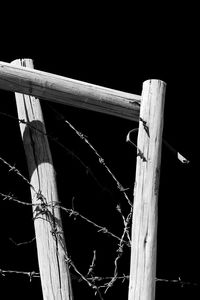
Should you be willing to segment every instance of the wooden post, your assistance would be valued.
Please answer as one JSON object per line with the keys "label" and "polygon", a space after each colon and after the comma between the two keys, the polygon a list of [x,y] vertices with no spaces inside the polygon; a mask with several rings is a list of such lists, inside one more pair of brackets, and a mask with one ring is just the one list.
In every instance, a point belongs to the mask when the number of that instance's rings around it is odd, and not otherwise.
{"label": "wooden post", "polygon": [[[51,155],[48,143],[47,136],[45,136],[45,127],[39,100],[31,96],[15,93],[19,120],[23,120],[27,123],[20,123],[20,128],[25,150],[30,177],[32,202],[33,206],[33,215],[35,230],[39,265],[43,296],[43,300],[69,300],[73,299],[70,277],[67,262],[67,254],[59,208],[55,205],[58,201],[57,189]],[[25,67],[33,68],[33,64],[32,60],[26,59],[12,61],[13,65],[22,65]]]}
{"label": "wooden post", "polygon": [[116,90],[69,78],[49,73],[20,66],[15,66],[4,62],[0,62],[0,89],[8,90],[38,97],[42,99],[89,110],[100,112],[105,114],[117,116],[121,118],[138,121],[141,96]]}
{"label": "wooden post", "polygon": [[159,183],[162,138],[164,110],[165,92],[165,83],[158,80],[148,80],[143,83],[143,87],[140,113],[138,139],[137,142],[138,151],[134,195],[133,219],[132,226],[132,238],[131,261],[130,271],[129,294],[129,300],[151,300],[155,299],[156,260],[157,236],[157,207]]}

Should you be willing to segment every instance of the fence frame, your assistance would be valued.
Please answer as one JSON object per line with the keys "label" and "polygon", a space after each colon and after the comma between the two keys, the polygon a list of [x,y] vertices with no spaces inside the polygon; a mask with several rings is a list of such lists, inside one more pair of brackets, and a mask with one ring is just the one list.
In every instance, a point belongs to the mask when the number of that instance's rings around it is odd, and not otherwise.
{"label": "fence frame", "polygon": [[[137,217],[137,205],[140,206],[139,211],[146,202],[148,207],[146,213],[150,215],[149,219],[145,214],[142,226],[135,223],[136,219],[133,218],[132,235],[132,240],[136,241],[136,235],[134,231],[134,227],[142,233],[141,238],[142,238],[143,248],[147,249],[148,263],[142,264],[134,264],[134,253],[140,251],[141,241],[132,244],[131,257],[130,286],[129,284],[129,300],[135,300],[139,299],[146,300],[153,300],[155,297],[155,290],[156,248],[157,217],[157,203],[159,184],[159,169],[161,154],[163,119],[165,92],[165,82],[158,80],[149,80],[144,82],[142,96],[127,93],[71,79],[61,76],[28,68],[15,66],[8,63],[0,62],[0,89],[31,95],[42,99],[108,114],[135,121],[139,121],[138,150],[138,154],[136,170],[136,187],[134,191],[135,198],[138,199],[137,204],[134,203],[134,213]],[[141,199],[141,187],[145,188],[145,194],[145,199]],[[139,292],[140,297],[132,293],[133,285]],[[145,271],[145,285],[142,277],[143,271]],[[149,190],[153,193],[150,196],[146,195]],[[134,274],[140,274],[137,281]],[[140,172],[144,173],[142,178]],[[145,165],[149,167],[145,170]],[[145,222],[148,221],[148,226]]]}

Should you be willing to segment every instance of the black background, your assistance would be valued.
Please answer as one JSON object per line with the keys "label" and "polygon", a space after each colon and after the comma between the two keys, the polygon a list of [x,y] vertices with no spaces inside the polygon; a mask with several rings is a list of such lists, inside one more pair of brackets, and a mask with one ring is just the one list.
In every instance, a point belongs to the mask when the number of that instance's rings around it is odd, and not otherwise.
{"label": "black background", "polygon": [[[198,172],[196,172],[198,161],[198,72],[199,66],[197,25],[195,7],[184,7],[182,3],[179,7],[157,6],[115,4],[111,7],[98,3],[87,7],[75,2],[74,5],[41,8],[40,6],[27,8],[16,13],[15,8],[6,10],[2,25],[0,60],[8,62],[18,58],[32,58],[36,69],[136,94],[141,94],[143,80],[152,79],[161,79],[167,83],[164,125],[164,137],[174,147],[190,160],[190,165],[182,165],[170,151],[163,146],[160,183],[158,237],[157,278],[171,279],[200,284],[199,269],[199,239]],[[116,204],[121,203],[124,214],[128,214],[128,208],[114,182],[100,165],[91,150],[63,123],[59,121],[52,108],[56,109],[79,130],[86,135],[105,160],[123,186],[130,188],[130,198],[133,190],[135,172],[136,150],[124,141],[129,130],[138,127],[137,123],[101,114],[41,101],[47,132],[56,137],[67,147],[80,157],[93,171],[98,180],[98,184],[89,176],[79,163],[51,141],[50,142],[57,178],[59,196],[64,206],[71,208],[73,196],[75,209],[119,235],[123,229],[120,217],[116,210]],[[0,269],[5,270],[38,271],[35,243],[17,246],[9,239],[19,242],[31,240],[34,236],[31,209],[14,203],[2,201],[0,205],[1,209],[1,244]],[[112,276],[114,268],[113,263],[116,256],[117,243],[112,238],[97,232],[94,228],[78,220],[74,220],[63,214],[64,228],[69,254],[76,265],[83,274],[87,273],[95,248],[97,253],[95,274],[101,276]],[[19,169],[24,175],[28,176],[18,122],[0,114],[1,138],[0,156]],[[0,277],[1,299],[10,299],[14,297],[22,299],[36,298],[43,299],[39,279],[33,278],[31,284],[27,275],[7,274]],[[200,286],[182,285],[175,283],[158,282],[156,288],[156,299],[197,299],[200,294]],[[30,201],[29,189],[22,179],[8,169],[4,164],[0,163],[1,188],[0,192],[13,194],[23,201]],[[0,91],[0,111],[17,117],[14,95],[10,92]],[[118,281],[103,295],[104,299],[127,298],[128,282]],[[95,299],[94,292],[84,283],[73,279],[74,298]],[[119,274],[129,274],[129,251],[125,249],[119,268]]]}

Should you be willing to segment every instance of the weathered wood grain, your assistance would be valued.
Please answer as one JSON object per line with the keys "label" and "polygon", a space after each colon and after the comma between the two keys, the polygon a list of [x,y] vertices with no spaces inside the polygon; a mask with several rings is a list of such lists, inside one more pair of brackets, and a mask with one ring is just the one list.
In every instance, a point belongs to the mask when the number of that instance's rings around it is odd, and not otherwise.
{"label": "weathered wood grain", "polygon": [[[54,206],[58,201],[58,197],[54,171],[51,154],[47,138],[45,134],[45,126],[39,100],[34,97],[18,93],[15,94],[18,114],[18,118],[25,121],[25,123],[20,123],[20,128],[24,146],[30,178],[30,182],[32,186],[31,191],[33,210],[33,215],[36,238],[40,274],[42,286],[43,296],[43,300],[69,300],[73,299],[69,272],[66,260],[66,249],[59,208]],[[33,67],[32,60],[24,59],[26,60],[16,60],[11,63],[14,65],[22,65],[29,68]]]}
{"label": "weathered wood grain", "polygon": [[138,121],[141,96],[112,89],[96,85],[49,73],[3,62],[0,62],[0,89],[31,95],[42,99],[89,110],[107,114],[131,120]]}
{"label": "weathered wood grain", "polygon": [[156,257],[157,239],[157,208],[159,185],[159,181],[161,154],[163,123],[164,111],[165,89],[165,83],[158,80],[149,80],[144,82],[142,95],[138,137],[137,144],[138,150],[134,194],[133,218],[132,227],[132,238],[131,261],[130,271],[129,294],[129,300],[155,300]]}

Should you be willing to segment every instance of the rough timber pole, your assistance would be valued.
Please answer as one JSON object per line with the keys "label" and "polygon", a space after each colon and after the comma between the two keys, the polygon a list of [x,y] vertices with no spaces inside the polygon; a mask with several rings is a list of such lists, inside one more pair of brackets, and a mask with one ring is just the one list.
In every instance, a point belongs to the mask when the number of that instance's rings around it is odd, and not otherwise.
{"label": "rough timber pole", "polygon": [[156,257],[157,239],[157,206],[159,185],[159,181],[161,154],[163,123],[164,110],[165,92],[165,83],[159,80],[148,80],[143,83],[143,87],[140,114],[138,138],[137,144],[138,150],[134,195],[133,221],[132,226],[132,238],[131,261],[130,271],[129,294],[129,300],[155,300]]}
{"label": "rough timber pole", "polygon": [[[36,238],[39,265],[43,296],[43,300],[69,300],[73,299],[69,272],[66,260],[66,249],[59,209],[54,206],[58,202],[58,198],[54,172],[51,155],[47,138],[43,133],[45,133],[45,127],[39,100],[33,97],[22,94],[16,93],[16,101],[19,119],[24,120],[26,123],[20,123],[20,128],[24,145],[30,177],[32,202],[33,204],[33,214]],[[27,66],[33,68],[32,60],[24,59],[20,60],[16,60],[11,64]]]}
{"label": "rough timber pole", "polygon": [[0,89],[31,95],[42,99],[89,110],[95,111],[106,114],[117,116],[121,118],[138,121],[141,96],[128,93],[108,88],[77,80],[29,68],[25,68],[21,66],[17,66],[0,61]]}

